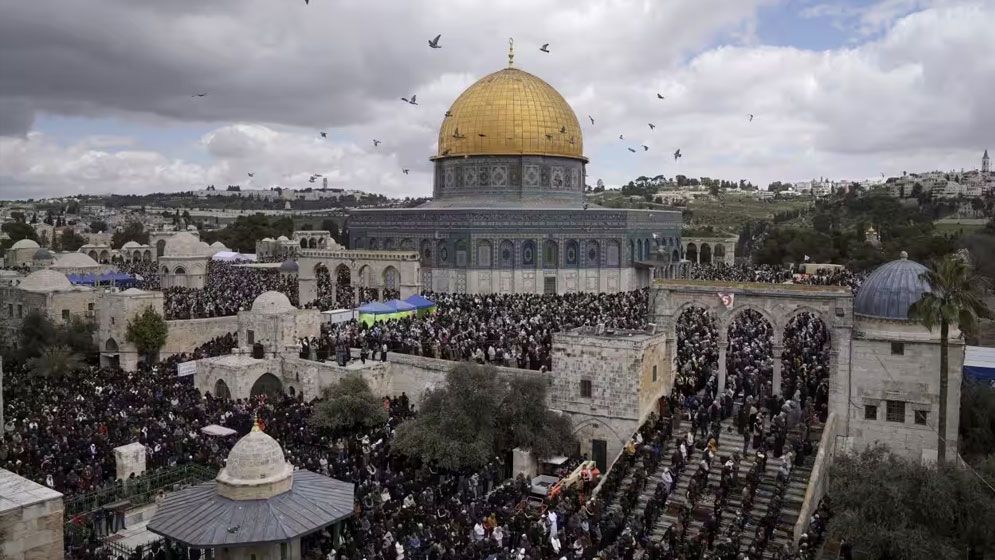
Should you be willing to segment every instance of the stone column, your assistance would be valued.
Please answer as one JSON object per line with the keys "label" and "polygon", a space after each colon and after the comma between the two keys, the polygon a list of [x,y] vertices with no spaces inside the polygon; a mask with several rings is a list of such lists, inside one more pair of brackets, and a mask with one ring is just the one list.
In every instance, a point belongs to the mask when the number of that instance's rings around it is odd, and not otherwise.
{"label": "stone column", "polygon": [[718,345],[719,354],[718,361],[718,395],[723,394],[725,390],[727,371],[726,355],[727,349],[727,341],[724,337],[720,337]]}
{"label": "stone column", "polygon": [[773,348],[773,363],[772,386],[772,395],[779,395],[781,391],[782,371],[782,365],[781,361],[783,346],[779,345],[775,345]]}

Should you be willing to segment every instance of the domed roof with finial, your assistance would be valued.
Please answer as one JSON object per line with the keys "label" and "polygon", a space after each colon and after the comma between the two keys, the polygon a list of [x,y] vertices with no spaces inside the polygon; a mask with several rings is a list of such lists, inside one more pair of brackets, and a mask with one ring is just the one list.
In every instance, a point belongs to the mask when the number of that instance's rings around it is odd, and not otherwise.
{"label": "domed roof with finial", "polygon": [[902,251],[899,259],[882,265],[875,269],[862,284],[854,301],[854,314],[873,318],[909,321],[908,312],[911,305],[919,300],[923,294],[930,291],[929,285],[921,276],[927,269],[924,265],[908,259],[907,252]]}
{"label": "domed roof with finial", "polygon": [[218,483],[218,493],[232,499],[264,499],[289,490],[292,485],[293,467],[285,458],[282,448],[274,438],[263,432],[257,420],[250,432],[236,443],[229,453],[225,467],[221,470],[216,479]]}

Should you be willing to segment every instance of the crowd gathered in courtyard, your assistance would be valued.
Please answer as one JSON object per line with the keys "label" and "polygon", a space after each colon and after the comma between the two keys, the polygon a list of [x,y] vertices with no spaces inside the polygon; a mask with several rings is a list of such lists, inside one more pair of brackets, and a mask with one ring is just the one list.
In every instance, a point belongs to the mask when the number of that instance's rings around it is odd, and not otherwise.
{"label": "crowd gathered in courtyard", "polygon": [[766,265],[740,264],[734,265],[712,264],[696,264],[690,264],[685,275],[686,279],[737,282],[780,283],[788,283],[812,285],[825,285],[846,286],[856,292],[866,275],[854,272],[841,267],[833,267],[820,270],[813,274],[801,274],[787,267],[777,267]]}
{"label": "crowd gathered in courtyard", "polygon": [[[356,514],[341,533],[319,532],[306,538],[305,553],[316,560],[711,560],[811,559],[818,548],[833,508],[827,499],[820,504],[797,548],[779,536],[786,494],[800,467],[812,461],[817,428],[827,415],[830,334],[820,319],[809,313],[797,314],[779,331],[757,311],[742,311],[720,334],[717,319],[704,309],[691,307],[678,318],[675,390],[635,435],[603,480],[586,480],[544,500],[535,500],[524,477],[508,478],[510,467],[500,454],[481,470],[450,472],[394,452],[393,435],[399,424],[418,412],[406,395],[384,396],[389,421],[372,429],[333,431],[309,423],[315,402],[292,396],[261,396],[233,401],[197,391],[189,378],[177,377],[175,365],[186,360],[229,353],[236,343],[234,334],[214,340],[185,356],[175,356],[134,373],[92,366],[72,381],[32,377],[23,366],[9,370],[5,381],[7,421],[3,427],[8,443],[0,449],[0,466],[65,493],[68,500],[108,487],[117,488],[112,448],[137,441],[146,446],[149,471],[193,463],[220,469],[235,439],[204,435],[200,428],[216,423],[247,434],[255,419],[284,447],[287,459],[296,466],[355,483]],[[552,369],[552,335],[583,325],[610,332],[646,329],[648,290],[610,294],[425,294],[438,305],[435,313],[363,326],[355,321],[324,329],[320,338],[302,341],[302,354],[330,356],[342,348],[359,348],[363,357],[385,359],[387,351],[532,369]],[[287,276],[213,262],[203,290],[166,289],[166,318],[208,317],[235,314],[265,290],[283,291],[296,304],[296,291]],[[780,282],[780,272],[758,268],[714,269],[710,279]],[[135,552],[135,559],[200,558],[199,553],[166,542]],[[69,559],[100,560],[116,556],[94,539],[70,541]],[[840,273],[825,283],[853,286],[859,279]],[[84,527],[95,523],[94,514],[82,511],[71,520]],[[695,275],[709,275],[701,266]]]}

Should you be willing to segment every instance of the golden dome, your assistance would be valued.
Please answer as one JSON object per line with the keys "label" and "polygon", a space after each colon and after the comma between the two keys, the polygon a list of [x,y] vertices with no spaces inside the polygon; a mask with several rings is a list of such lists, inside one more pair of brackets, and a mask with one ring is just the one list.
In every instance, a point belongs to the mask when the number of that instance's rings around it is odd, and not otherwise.
{"label": "golden dome", "polygon": [[577,117],[570,106],[556,90],[538,77],[513,67],[509,67],[482,78],[463,92],[452,105],[440,129],[437,158],[474,155],[546,155],[584,159],[582,133]]}

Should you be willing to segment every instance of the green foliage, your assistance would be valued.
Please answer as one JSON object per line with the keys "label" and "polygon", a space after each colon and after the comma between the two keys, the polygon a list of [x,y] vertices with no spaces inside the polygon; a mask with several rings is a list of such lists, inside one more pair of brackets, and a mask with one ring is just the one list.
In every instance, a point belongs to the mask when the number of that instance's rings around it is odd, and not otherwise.
{"label": "green foliage", "polygon": [[387,421],[388,415],[381,400],[373,394],[367,382],[358,373],[348,375],[338,382],[325,389],[323,393],[323,400],[316,405],[309,420],[314,426],[335,431],[356,428],[365,429],[381,426]]}
{"label": "green foliage", "polygon": [[220,241],[232,250],[249,253],[255,252],[255,242],[267,237],[276,238],[282,235],[291,236],[293,232],[293,219],[289,217],[272,218],[260,213],[249,216],[239,216],[235,221],[223,229],[202,234],[202,239],[209,243]]}
{"label": "green foliage", "polygon": [[82,363],[80,356],[67,346],[59,345],[45,347],[38,356],[27,360],[26,364],[31,372],[37,376],[54,379],[61,379],[81,367]]}
{"label": "green foliage", "polygon": [[93,220],[89,225],[89,229],[91,233],[98,233],[102,232],[107,231],[108,227],[106,222],[99,220]]}
{"label": "green foliage", "polygon": [[522,377],[505,380],[499,377],[495,368],[461,362],[448,373],[446,386],[430,392],[423,401],[419,416],[403,423],[397,430],[395,448],[399,452],[448,469],[481,468],[497,454],[515,447],[529,448],[540,457],[573,452],[575,445],[569,418],[550,411],[546,404],[546,383],[539,377]]}
{"label": "green foliage", "polygon": [[69,229],[65,229],[57,240],[58,249],[64,251],[76,251],[81,247],[87,243],[87,239],[73,230]]}
{"label": "green foliage", "polygon": [[165,344],[168,333],[168,326],[165,320],[152,306],[148,306],[142,312],[128,323],[126,331],[126,340],[135,345],[139,353],[151,358]]}
{"label": "green foliage", "polygon": [[34,241],[38,241],[38,237],[34,228],[30,225],[22,221],[6,222],[0,226],[0,229],[10,237],[4,240],[0,241],[0,250],[5,250],[18,241],[22,239],[29,239]]}
{"label": "green foliage", "polygon": [[995,388],[980,382],[965,379],[962,388],[960,414],[960,430],[959,445],[962,456],[970,463],[977,463],[988,455],[995,457]]}
{"label": "green foliage", "polygon": [[57,325],[45,315],[33,309],[23,317],[18,335],[17,351],[7,356],[17,361],[23,362],[41,356],[45,349],[58,345],[63,345],[67,347],[74,353],[84,357],[91,358],[96,356],[97,349],[93,341],[94,324],[78,316],[72,316],[68,323]]}
{"label": "green foliage", "polygon": [[113,249],[120,249],[123,244],[129,241],[133,241],[144,245],[149,243],[149,233],[145,231],[143,224],[140,222],[129,222],[123,229],[116,231],[112,234],[111,245]]}
{"label": "green foliage", "polygon": [[[855,545],[860,557],[880,559],[927,560],[964,558],[969,547],[987,554],[995,553],[995,532],[990,530],[995,522],[995,493],[971,472],[953,467],[942,467],[935,470],[890,454],[884,447],[875,447],[856,455],[841,456],[831,465],[828,494],[832,497],[835,514],[829,525],[830,535],[836,539],[844,537]],[[980,476],[987,475],[983,467]]]}

